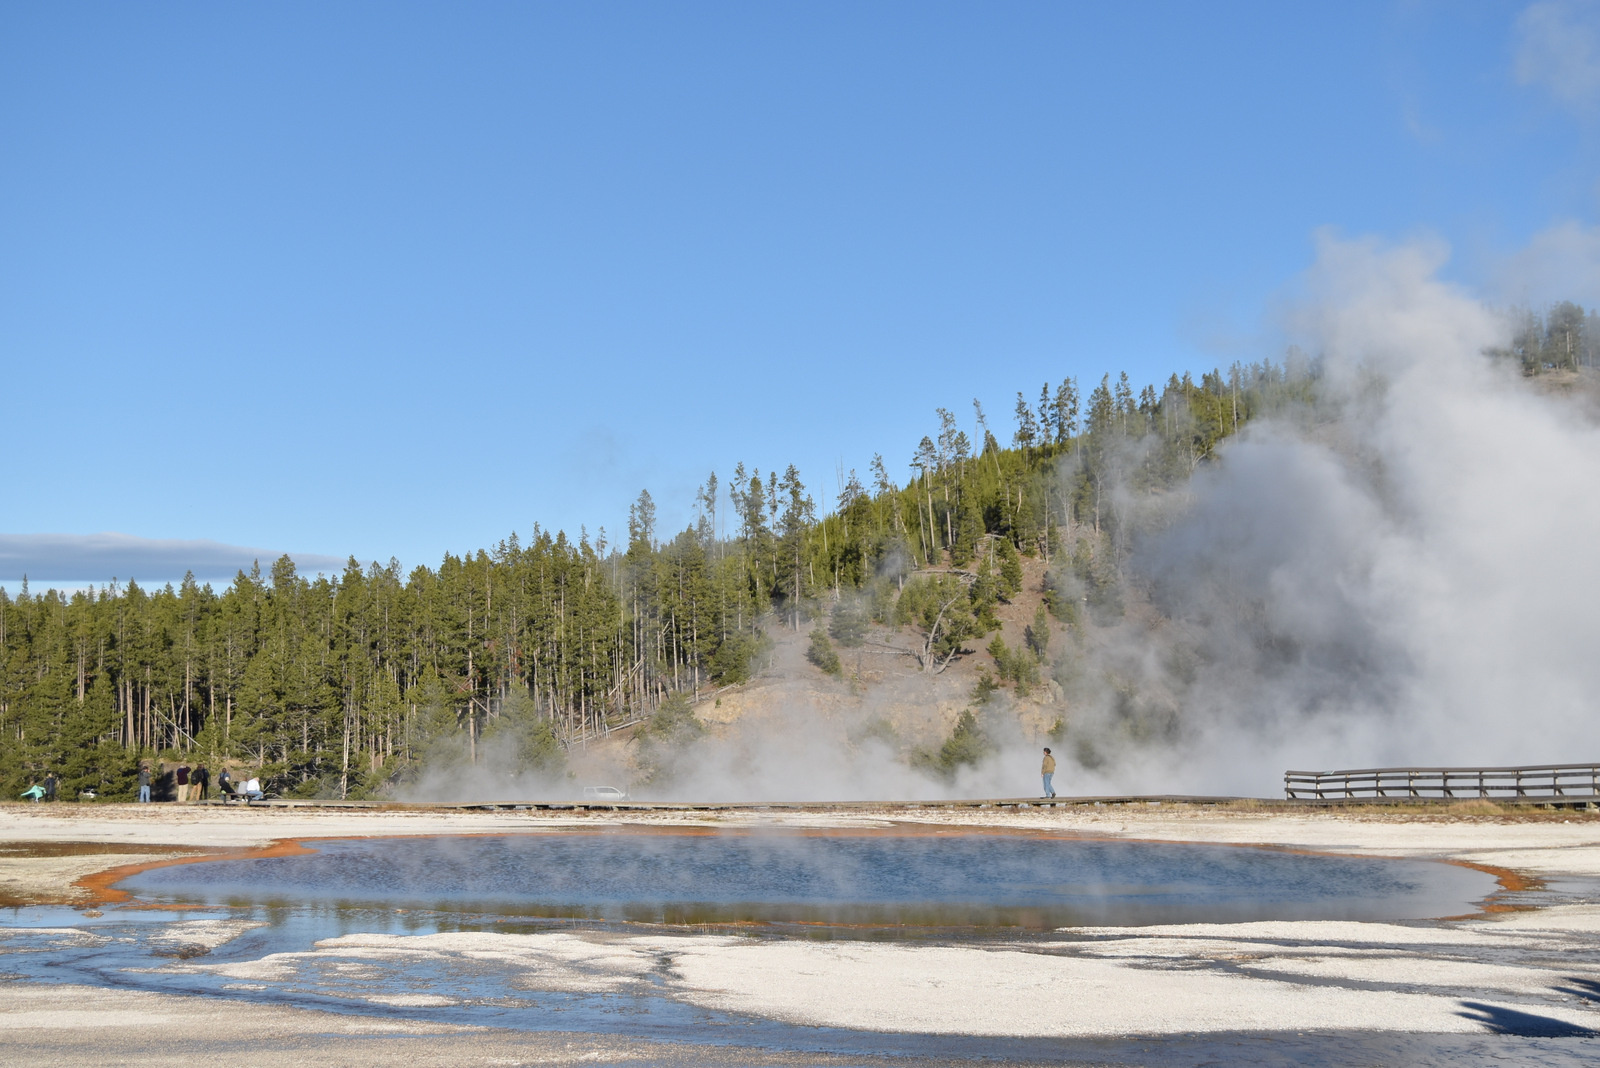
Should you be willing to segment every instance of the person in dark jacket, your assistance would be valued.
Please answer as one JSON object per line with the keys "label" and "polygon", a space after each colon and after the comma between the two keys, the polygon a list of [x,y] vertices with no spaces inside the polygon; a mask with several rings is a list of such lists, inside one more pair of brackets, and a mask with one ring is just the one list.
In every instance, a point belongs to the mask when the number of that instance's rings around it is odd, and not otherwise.
{"label": "person in dark jacket", "polygon": [[225,767],[220,771],[218,779],[219,795],[224,802],[230,800],[233,796],[234,792],[232,779],[228,769]]}
{"label": "person in dark jacket", "polygon": [[191,800],[203,801],[207,798],[210,782],[210,776],[208,770],[202,762],[191,774]]}
{"label": "person in dark jacket", "polygon": [[147,804],[151,799],[151,773],[148,764],[140,764],[138,778],[138,802]]}
{"label": "person in dark jacket", "polygon": [[176,799],[179,803],[189,801],[190,767],[185,763],[175,771]]}
{"label": "person in dark jacket", "polygon": [[43,783],[44,789],[44,801],[53,802],[57,800],[58,790],[58,778],[52,770],[46,776]]}

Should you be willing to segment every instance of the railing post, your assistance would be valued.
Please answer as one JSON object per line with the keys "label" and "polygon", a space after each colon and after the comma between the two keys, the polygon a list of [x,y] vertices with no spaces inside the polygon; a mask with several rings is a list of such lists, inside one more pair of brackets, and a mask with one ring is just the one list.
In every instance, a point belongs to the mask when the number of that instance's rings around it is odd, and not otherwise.
{"label": "railing post", "polygon": [[[1497,798],[1562,800],[1583,797],[1600,806],[1600,763],[1575,765],[1547,765],[1522,767],[1349,769],[1335,772],[1285,772],[1285,793],[1289,799],[1356,800],[1367,797],[1389,799],[1392,789],[1403,789],[1406,799],[1452,799],[1471,795],[1475,779],[1477,798],[1488,800]],[[1588,777],[1588,795],[1582,794],[1585,773]],[[1494,794],[1492,790],[1505,790],[1506,794]]]}

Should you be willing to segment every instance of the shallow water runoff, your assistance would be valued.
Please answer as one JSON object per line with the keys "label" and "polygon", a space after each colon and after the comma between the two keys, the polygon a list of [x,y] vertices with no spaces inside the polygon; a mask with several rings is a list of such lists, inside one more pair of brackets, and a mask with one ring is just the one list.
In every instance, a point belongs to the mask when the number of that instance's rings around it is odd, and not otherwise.
{"label": "shallow water runoff", "polygon": [[911,929],[1072,927],[1270,920],[1415,920],[1467,914],[1497,888],[1491,875],[1437,862],[1309,854],[1243,847],[1075,839],[1040,835],[745,832],[651,832],[620,830],[489,836],[333,840],[314,842],[309,854],[214,861],[150,869],[118,884],[143,902],[195,906],[413,909],[536,919],[687,925],[756,923]]}
{"label": "shallow water runoff", "polygon": [[[152,867],[119,882],[134,900],[93,914],[46,907],[15,910],[9,928],[0,922],[0,961],[6,978],[53,984],[87,984],[518,1030],[606,1034],[787,1050],[801,1060],[818,1050],[942,1061],[956,1055],[1039,1064],[1068,1056],[1058,1039],[1039,1037],[837,1026],[811,1022],[795,1000],[772,1008],[727,1001],[728,990],[780,992],[819,969],[931,968],[943,983],[995,960],[1054,960],[1066,969],[1115,967],[1073,947],[1121,937],[1096,928],[1174,923],[1303,920],[1423,921],[1473,913],[1498,886],[1485,871],[1437,862],[1311,854],[1242,847],[1069,838],[1043,834],[949,831],[662,829],[618,827],[482,836],[316,840],[295,851]],[[1174,1047],[1172,1063],[1236,1060],[1237,1049],[1202,1038]],[[1152,1063],[1143,1039],[1136,1043],[1080,1049],[1094,1063]],[[1324,1064],[1314,1049],[1288,1059]]]}

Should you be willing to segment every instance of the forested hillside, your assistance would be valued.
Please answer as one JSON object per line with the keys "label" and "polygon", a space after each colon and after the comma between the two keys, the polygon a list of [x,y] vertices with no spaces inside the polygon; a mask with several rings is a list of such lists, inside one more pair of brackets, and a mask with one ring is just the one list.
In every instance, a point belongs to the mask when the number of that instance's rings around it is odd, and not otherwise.
{"label": "forested hillside", "polygon": [[[979,655],[995,625],[992,609],[1020,580],[1019,555],[1047,560],[1058,579],[1046,602],[1067,634],[1084,623],[1079,614],[1122,612],[1123,568],[1140,502],[1183,484],[1223,440],[1263,413],[1300,405],[1316,392],[1316,365],[1292,351],[1281,365],[1241,366],[1134,391],[1126,374],[1103,379],[1083,396],[1072,378],[1018,398],[1003,430],[976,404],[962,416],[943,408],[909,457],[913,476],[901,486],[881,455],[821,505],[798,471],[735,467],[726,480],[711,474],[698,494],[692,526],[661,532],[648,491],[632,504],[625,543],[540,530],[431,567],[350,563],[342,576],[307,580],[286,557],[217,591],[190,581],[156,590],[112,583],[97,592],[0,594],[0,786],[12,796],[53,769],[67,798],[89,789],[106,798],[129,798],[139,759],[177,758],[260,768],[272,791],[301,796],[375,796],[405,783],[431,761],[477,761],[490,749],[558,776],[568,747],[609,729],[648,720],[671,698],[740,683],[761,669],[769,629],[822,624],[846,641],[867,619],[909,633],[916,671],[941,672],[956,656]],[[1589,362],[1586,316],[1563,305],[1522,332],[1513,357],[1532,372]],[[1000,675],[1026,686],[1026,671],[995,656]]]}

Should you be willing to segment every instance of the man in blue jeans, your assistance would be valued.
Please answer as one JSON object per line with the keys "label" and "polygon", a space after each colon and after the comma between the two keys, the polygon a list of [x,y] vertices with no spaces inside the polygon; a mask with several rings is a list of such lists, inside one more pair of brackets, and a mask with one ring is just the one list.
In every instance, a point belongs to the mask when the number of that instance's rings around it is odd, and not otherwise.
{"label": "man in blue jeans", "polygon": [[138,780],[138,802],[147,804],[151,799],[150,794],[151,774],[148,766],[141,764],[139,769]]}
{"label": "man in blue jeans", "polygon": [[1056,762],[1047,746],[1043,751],[1044,755],[1041,770],[1042,774],[1044,798],[1052,798],[1056,796],[1053,788],[1052,781],[1056,766]]}

